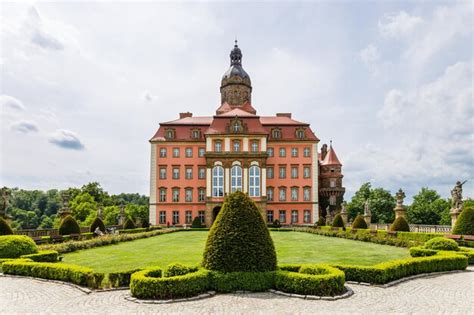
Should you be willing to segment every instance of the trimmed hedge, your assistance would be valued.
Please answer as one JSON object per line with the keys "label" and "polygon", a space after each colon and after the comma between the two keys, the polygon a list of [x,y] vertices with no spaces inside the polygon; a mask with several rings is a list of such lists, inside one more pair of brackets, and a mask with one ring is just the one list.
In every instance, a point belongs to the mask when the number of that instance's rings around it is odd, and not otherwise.
{"label": "trimmed hedge", "polygon": [[358,214],[352,224],[352,228],[355,229],[366,229],[368,228],[367,224],[362,215]]}
{"label": "trimmed hedge", "polygon": [[226,196],[221,210],[212,226],[208,236],[203,256],[202,266],[210,270],[225,272],[240,272],[271,271],[276,269],[277,265],[277,259],[273,241],[263,219],[263,218],[254,201],[245,193],[238,191]]}
{"label": "trimmed hedge", "polygon": [[474,250],[468,248],[462,247],[460,247],[458,252],[455,253],[460,254],[461,254],[467,257],[468,259],[468,263],[470,264],[474,264]]}
{"label": "trimmed hedge", "polygon": [[304,295],[329,296],[339,295],[345,292],[344,284],[345,282],[345,274],[340,270],[327,265],[293,265],[291,266],[281,266],[280,269],[275,272],[275,288],[278,290],[290,293],[294,293]]}
{"label": "trimmed hedge", "polygon": [[106,232],[106,228],[105,225],[102,220],[98,217],[96,217],[92,223],[90,227],[90,232],[93,234],[98,226],[100,230],[103,234],[104,233]]}
{"label": "trimmed hedge", "polygon": [[404,217],[398,217],[392,224],[390,227],[390,231],[401,231],[410,232],[409,224],[408,223]]}
{"label": "trimmed hedge", "polygon": [[76,220],[70,215],[68,215],[61,221],[59,229],[59,235],[81,234],[80,228]]}
{"label": "trimmed hedge", "polygon": [[73,283],[78,285],[85,286],[92,288],[99,288],[104,277],[104,273],[96,273],[90,268],[60,263],[34,262],[28,262],[16,260],[3,263],[2,267],[4,274],[18,275],[57,280]]}
{"label": "trimmed hedge", "polygon": [[326,224],[325,219],[321,216],[320,216],[316,224],[318,226],[325,226]]}
{"label": "trimmed hedge", "polygon": [[127,270],[126,271],[114,272],[108,274],[108,279],[111,286],[112,287],[127,287],[130,285],[131,275],[136,272],[143,270],[144,269],[138,268],[137,269]]}
{"label": "trimmed hedge", "polygon": [[29,237],[24,235],[5,235],[0,237],[0,258],[17,258],[23,255],[33,254],[38,252],[37,246],[33,240]]}
{"label": "trimmed hedge", "polygon": [[41,251],[37,253],[33,254],[19,256],[22,258],[26,258],[36,262],[57,262],[58,260],[59,255],[57,251],[52,250],[49,250],[45,251]]}
{"label": "trimmed hedge", "polygon": [[437,237],[432,239],[431,239],[424,244],[424,247],[428,249],[436,250],[457,251],[459,250],[458,244],[454,240],[442,237]]}
{"label": "trimmed hedge", "polygon": [[274,286],[274,277],[275,273],[274,271],[260,272],[230,272],[228,273],[215,271],[211,271],[210,276],[210,288],[218,292],[227,293],[237,291],[244,291],[259,292],[268,290]]}
{"label": "trimmed hedge", "polygon": [[437,254],[429,257],[406,258],[408,259],[395,260],[378,264],[373,266],[339,265],[332,265],[335,267],[344,271],[347,281],[352,281],[376,284],[384,284],[406,277],[419,274],[455,270],[464,270],[468,265],[468,258],[453,252],[441,252]]}
{"label": "trimmed hedge", "polygon": [[150,299],[154,298],[159,299],[174,299],[194,296],[207,291],[209,286],[209,271],[204,269],[198,269],[197,271],[183,275],[168,277],[162,277],[163,273],[162,268],[153,268],[140,271],[132,274],[130,285],[131,294],[137,298],[146,299]]}
{"label": "trimmed hedge", "polygon": [[437,254],[438,250],[428,249],[421,246],[417,246],[415,247],[411,247],[409,250],[410,256],[415,257],[421,257],[432,256],[436,254]]}
{"label": "trimmed hedge", "polygon": [[0,217],[0,235],[13,235],[14,233],[10,226],[7,222],[3,217]]}
{"label": "trimmed hedge", "polygon": [[124,224],[123,227],[123,229],[128,230],[137,228],[136,227],[136,226],[134,222],[133,222],[131,218],[127,218],[127,219]]}
{"label": "trimmed hedge", "polygon": [[200,266],[195,266],[187,265],[179,263],[173,263],[169,265],[168,265],[163,274],[165,278],[166,277],[171,277],[183,275],[194,272],[198,271],[199,267]]}
{"label": "trimmed hedge", "polygon": [[453,234],[462,235],[474,235],[474,207],[467,207],[463,209],[463,210],[456,221],[456,223],[452,232]]}
{"label": "trimmed hedge", "polygon": [[199,217],[195,217],[192,222],[192,226],[190,227],[195,228],[201,228],[204,226],[201,223],[201,221]]}
{"label": "trimmed hedge", "polygon": [[128,229],[118,230],[119,234],[131,234],[142,233],[147,231],[147,228],[135,228],[131,229]]}

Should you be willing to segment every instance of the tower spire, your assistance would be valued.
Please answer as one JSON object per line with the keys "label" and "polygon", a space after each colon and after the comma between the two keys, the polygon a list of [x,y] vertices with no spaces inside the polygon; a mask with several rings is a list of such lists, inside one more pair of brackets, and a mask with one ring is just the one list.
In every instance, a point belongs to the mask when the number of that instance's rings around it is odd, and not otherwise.
{"label": "tower spire", "polygon": [[231,52],[230,55],[231,66],[234,65],[242,66],[241,65],[242,55],[242,53],[237,43],[237,39],[235,39],[234,43],[235,41],[234,47]]}

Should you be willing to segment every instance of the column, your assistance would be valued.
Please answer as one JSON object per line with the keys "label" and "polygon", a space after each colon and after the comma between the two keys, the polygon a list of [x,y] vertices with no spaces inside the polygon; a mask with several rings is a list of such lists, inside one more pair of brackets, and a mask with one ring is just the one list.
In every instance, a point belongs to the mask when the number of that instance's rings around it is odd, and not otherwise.
{"label": "column", "polygon": [[206,195],[207,197],[211,197],[212,195],[212,169],[210,168],[206,168]]}
{"label": "column", "polygon": [[261,195],[262,197],[266,196],[266,168],[261,168]]}
{"label": "column", "polygon": [[149,209],[149,223],[153,225],[157,225],[156,216],[157,207],[155,203],[157,200],[156,196],[157,192],[157,155],[156,157],[157,150],[157,146],[155,143],[151,143],[150,176],[150,193],[149,204],[150,202]]}
{"label": "column", "polygon": [[249,150],[249,140],[246,136],[243,140],[243,149],[242,151],[244,152],[248,152]]}
{"label": "column", "polygon": [[231,151],[231,147],[230,138],[226,137],[224,140],[224,152],[229,152]]}
{"label": "column", "polygon": [[248,168],[243,168],[243,191],[244,193],[248,193]]}
{"label": "column", "polygon": [[224,171],[224,192],[225,194],[229,194],[230,192],[230,170],[229,168],[225,168]]}
{"label": "column", "polygon": [[266,152],[267,150],[267,141],[266,137],[262,137],[264,138],[261,138],[261,150],[262,152]]}
{"label": "column", "polygon": [[206,140],[206,151],[210,152],[211,150],[212,152],[212,139],[209,137],[207,137]]}

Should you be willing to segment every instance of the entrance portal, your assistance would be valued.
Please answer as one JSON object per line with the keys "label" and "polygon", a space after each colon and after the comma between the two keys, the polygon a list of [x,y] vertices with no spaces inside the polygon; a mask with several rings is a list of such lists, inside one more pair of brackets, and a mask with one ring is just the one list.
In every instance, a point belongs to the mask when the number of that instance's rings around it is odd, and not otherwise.
{"label": "entrance portal", "polygon": [[221,206],[217,206],[213,208],[213,214],[212,212],[213,216],[212,219],[213,219],[212,221],[214,222],[221,209]]}

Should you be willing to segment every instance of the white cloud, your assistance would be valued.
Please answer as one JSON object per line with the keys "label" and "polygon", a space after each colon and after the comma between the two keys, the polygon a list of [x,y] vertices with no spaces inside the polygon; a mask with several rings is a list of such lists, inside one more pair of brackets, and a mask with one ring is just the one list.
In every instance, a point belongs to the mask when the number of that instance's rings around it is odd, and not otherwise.
{"label": "white cloud", "polygon": [[361,60],[367,67],[371,73],[373,75],[377,75],[379,71],[378,70],[378,63],[380,59],[380,54],[378,48],[373,44],[369,44],[366,48],[362,49],[359,53],[359,56]]}
{"label": "white cloud", "polygon": [[0,95],[0,102],[2,110],[6,110],[11,109],[20,111],[24,111],[25,109],[25,107],[21,101],[14,97],[7,95]]}
{"label": "white cloud", "polygon": [[71,150],[82,150],[85,148],[83,144],[75,133],[71,131],[62,129],[57,129],[55,133],[50,134],[49,138],[49,142],[61,148]]}
{"label": "white cloud", "polygon": [[34,132],[38,132],[39,129],[36,123],[32,121],[22,120],[18,121],[17,121],[11,124],[10,128],[15,131],[18,132],[28,134],[26,133]]}
{"label": "white cloud", "polygon": [[382,20],[378,21],[378,26],[380,34],[385,37],[390,37],[397,38],[412,34],[419,25],[423,23],[423,19],[420,17],[411,15],[404,11],[399,12],[385,15]]}

